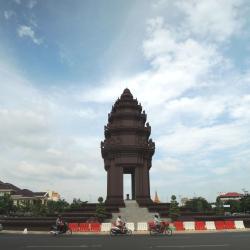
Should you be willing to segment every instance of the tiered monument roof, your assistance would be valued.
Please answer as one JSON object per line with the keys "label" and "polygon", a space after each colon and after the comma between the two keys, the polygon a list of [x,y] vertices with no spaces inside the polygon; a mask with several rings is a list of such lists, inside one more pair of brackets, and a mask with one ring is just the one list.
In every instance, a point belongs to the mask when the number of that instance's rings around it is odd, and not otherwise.
{"label": "tiered monument roof", "polygon": [[147,116],[141,105],[133,96],[127,87],[123,92],[121,96],[117,99],[115,103],[112,107],[111,111],[108,115],[108,124],[104,128],[105,141],[101,143],[102,155],[104,158],[108,154],[112,152],[127,151],[132,151],[136,152],[143,151],[148,154],[148,157],[151,158],[154,153],[155,145],[153,141],[149,139],[151,132],[151,128],[148,122],[146,124]]}

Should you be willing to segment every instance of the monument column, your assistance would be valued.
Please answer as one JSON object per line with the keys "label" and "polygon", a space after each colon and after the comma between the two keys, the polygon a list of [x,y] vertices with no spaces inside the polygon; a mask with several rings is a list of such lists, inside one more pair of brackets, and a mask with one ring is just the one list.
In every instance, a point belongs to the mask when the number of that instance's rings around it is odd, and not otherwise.
{"label": "monument column", "polygon": [[131,184],[132,188],[131,186],[132,190],[131,194],[132,196],[132,200],[135,200],[135,174],[134,171],[131,175]]}
{"label": "monument column", "polygon": [[135,175],[136,191],[135,189],[136,195],[136,200],[142,205],[147,204],[151,202],[150,194],[149,179],[149,173],[147,167],[143,166],[141,166],[136,168]]}
{"label": "monument column", "polygon": [[123,204],[123,171],[122,167],[116,166],[113,160],[112,159],[111,164],[107,171],[107,182],[108,180],[107,187],[107,199],[108,203],[116,205],[120,205]]}

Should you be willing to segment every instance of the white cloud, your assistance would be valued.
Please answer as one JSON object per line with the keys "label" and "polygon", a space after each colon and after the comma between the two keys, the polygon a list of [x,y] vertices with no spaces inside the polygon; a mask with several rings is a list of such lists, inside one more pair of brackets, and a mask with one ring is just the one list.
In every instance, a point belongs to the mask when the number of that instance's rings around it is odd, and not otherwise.
{"label": "white cloud", "polygon": [[182,166],[182,162],[179,160],[174,158],[168,157],[160,159],[158,159],[154,160],[154,164],[152,170],[151,169],[151,174],[153,174],[157,175],[159,172],[163,174],[170,174],[174,172],[178,172],[181,171]]}
{"label": "white cloud", "polygon": [[41,38],[37,38],[35,34],[35,32],[30,26],[22,25],[17,29],[17,32],[19,36],[19,37],[24,38],[22,37],[27,37],[31,38],[31,39],[35,44],[39,45],[43,43],[43,40]]}
{"label": "white cloud", "polygon": [[243,95],[242,98],[233,103],[231,111],[231,116],[237,119],[243,119],[249,121],[250,121],[250,95]]}
{"label": "white cloud", "polygon": [[240,146],[247,146],[250,142],[249,138],[250,130],[247,125],[235,122],[235,123],[224,124],[216,125],[209,127],[188,127],[180,126],[171,134],[162,137],[158,142],[159,146],[167,151],[166,152],[178,154],[186,154],[205,151],[206,152],[222,150],[233,148],[237,149],[236,148]]}
{"label": "white cloud", "polygon": [[27,6],[29,9],[33,9],[37,4],[37,1],[35,0],[29,0],[27,4]]}
{"label": "white cloud", "polygon": [[15,14],[15,12],[11,10],[5,10],[4,13],[4,18],[7,20],[11,19]]}
{"label": "white cloud", "polygon": [[163,119],[159,119],[157,122],[159,125],[162,122],[172,123],[173,125],[177,123],[182,122],[188,121],[188,124],[192,124],[192,123],[196,125],[211,124],[225,111],[226,105],[225,101],[221,96],[205,97],[198,96],[193,98],[184,97],[177,99],[172,100],[166,103],[163,107],[164,107],[162,113]]}
{"label": "white cloud", "polygon": [[207,0],[201,1],[189,0],[187,1],[177,1],[176,4],[181,11],[186,15],[186,20],[183,28],[189,30],[195,34],[205,38],[208,38],[212,40],[223,41],[229,38],[233,35],[241,32],[243,26],[243,22],[240,10],[242,11],[239,7],[243,5],[244,1],[240,0]]}

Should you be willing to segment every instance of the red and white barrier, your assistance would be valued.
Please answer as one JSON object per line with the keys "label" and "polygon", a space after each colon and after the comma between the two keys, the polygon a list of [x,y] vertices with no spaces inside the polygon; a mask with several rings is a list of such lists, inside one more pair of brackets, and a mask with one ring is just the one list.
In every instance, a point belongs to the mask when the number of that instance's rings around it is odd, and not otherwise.
{"label": "red and white barrier", "polygon": [[216,230],[215,224],[214,221],[206,221],[205,224],[207,230]]}
{"label": "red and white barrier", "polygon": [[137,225],[137,231],[148,231],[148,226],[147,222],[138,222]]}
{"label": "red and white barrier", "polygon": [[195,221],[195,230],[206,230],[207,228],[206,229],[206,225],[205,221]]}
{"label": "red and white barrier", "polygon": [[193,221],[185,221],[187,222],[183,222],[183,225],[185,230],[195,230],[195,222]]}
{"label": "red and white barrier", "polygon": [[102,223],[101,226],[101,232],[109,232],[112,226],[112,224],[110,223]]}
{"label": "red and white barrier", "polygon": [[[170,224],[170,226],[174,228],[176,231],[195,230],[193,231],[202,230],[218,230],[245,229],[245,227],[243,221],[225,220],[227,221],[187,221],[189,222],[183,221],[176,221]],[[109,232],[111,228],[112,224],[110,223],[69,223],[69,227],[72,231],[73,232]],[[133,231],[147,231],[148,229],[148,223],[146,222],[138,222],[137,224],[132,222],[128,222],[127,227]]]}
{"label": "red and white barrier", "polygon": [[243,221],[235,221],[235,228],[238,229],[245,229],[245,227]]}
{"label": "red and white barrier", "polygon": [[126,225],[126,227],[132,231],[135,231],[135,226],[133,222],[127,222]]}

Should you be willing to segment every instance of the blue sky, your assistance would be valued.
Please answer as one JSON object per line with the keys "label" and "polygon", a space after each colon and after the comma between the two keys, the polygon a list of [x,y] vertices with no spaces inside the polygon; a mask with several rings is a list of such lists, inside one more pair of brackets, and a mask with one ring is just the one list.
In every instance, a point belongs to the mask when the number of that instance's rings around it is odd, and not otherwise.
{"label": "blue sky", "polygon": [[[129,87],[132,93],[142,104],[145,109],[152,128],[152,137],[156,144],[156,150],[151,171],[151,189],[152,197],[157,189],[161,201],[169,201],[171,195],[175,194],[179,198],[184,197],[203,196],[212,202],[220,192],[249,190],[250,156],[250,48],[249,44],[250,34],[250,5],[248,1],[240,0],[208,0],[200,1],[188,0],[122,1],[8,0],[2,0],[0,4],[0,162],[1,180],[38,191],[51,189],[59,191],[68,201],[75,197],[96,202],[97,196],[106,196],[106,177],[100,152],[100,142],[103,138],[103,127],[107,122],[107,115],[113,103],[120,95],[125,87]],[[129,189],[129,180],[125,177],[125,194]]]}

